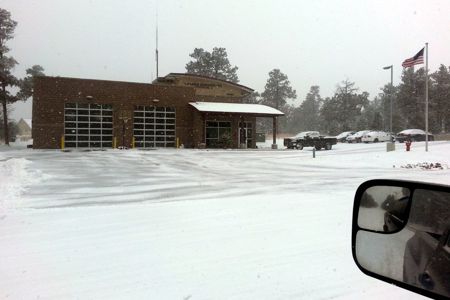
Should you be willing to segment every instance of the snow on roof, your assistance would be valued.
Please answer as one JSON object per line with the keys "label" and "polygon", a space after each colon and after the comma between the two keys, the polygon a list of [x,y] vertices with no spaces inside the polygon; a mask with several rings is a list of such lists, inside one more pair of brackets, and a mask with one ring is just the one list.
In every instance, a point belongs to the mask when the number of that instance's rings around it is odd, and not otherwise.
{"label": "snow on roof", "polygon": [[399,133],[399,134],[410,135],[421,134],[419,135],[425,134],[425,131],[424,131],[420,129],[406,129],[408,130],[404,130],[400,132]]}
{"label": "snow on roof", "polygon": [[265,105],[257,104],[228,103],[214,102],[193,102],[189,103],[199,111],[204,112],[215,112],[236,113],[240,113],[261,115],[280,116],[284,115],[284,113],[274,108]]}
{"label": "snow on roof", "polygon": [[336,138],[342,138],[346,137],[352,133],[352,131],[347,131],[343,132],[336,136]]}
{"label": "snow on roof", "polygon": [[32,119],[27,119],[21,118],[18,122],[18,123],[22,123],[21,122],[26,124],[31,130],[32,128]]}
{"label": "snow on roof", "polygon": [[361,137],[365,134],[370,132],[370,130],[362,130],[364,131],[359,131],[352,135],[354,137]]}
{"label": "snow on roof", "polygon": [[317,131],[304,131],[306,132],[301,132],[295,135],[294,137],[298,137],[313,136],[318,136],[321,134]]}
{"label": "snow on roof", "polygon": [[32,127],[32,119],[23,119],[26,124],[30,127],[31,130]]}
{"label": "snow on roof", "polygon": [[218,81],[223,82],[228,84],[233,85],[240,88],[245,90],[250,93],[254,91],[254,90],[246,86],[236,83],[226,80],[215,78],[208,76],[201,75],[197,74],[187,73],[169,73],[169,74],[165,76],[165,78],[174,77],[195,77],[202,78],[206,79],[210,81]]}

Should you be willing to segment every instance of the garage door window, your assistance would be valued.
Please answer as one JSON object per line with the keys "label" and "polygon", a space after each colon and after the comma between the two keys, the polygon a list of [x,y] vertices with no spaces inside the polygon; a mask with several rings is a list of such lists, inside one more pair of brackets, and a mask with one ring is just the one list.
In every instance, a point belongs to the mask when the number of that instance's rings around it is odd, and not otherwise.
{"label": "garage door window", "polygon": [[135,146],[139,148],[168,147],[175,147],[175,127],[176,113],[175,108],[171,107],[140,106],[136,106],[134,113],[134,130]]}
{"label": "garage door window", "polygon": [[65,123],[65,147],[70,148],[112,148],[112,105],[108,104],[90,104],[66,103],[64,113]]}

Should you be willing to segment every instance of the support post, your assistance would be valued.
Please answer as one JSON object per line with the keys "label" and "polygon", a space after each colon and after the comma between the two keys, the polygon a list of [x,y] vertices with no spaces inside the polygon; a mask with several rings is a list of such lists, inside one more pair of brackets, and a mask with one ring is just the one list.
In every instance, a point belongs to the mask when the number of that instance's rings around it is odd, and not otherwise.
{"label": "support post", "polygon": [[61,137],[61,150],[64,150],[65,144],[65,138],[63,134]]}
{"label": "support post", "polygon": [[277,121],[276,116],[273,116],[273,140],[272,149],[277,149],[276,137],[277,131]]}

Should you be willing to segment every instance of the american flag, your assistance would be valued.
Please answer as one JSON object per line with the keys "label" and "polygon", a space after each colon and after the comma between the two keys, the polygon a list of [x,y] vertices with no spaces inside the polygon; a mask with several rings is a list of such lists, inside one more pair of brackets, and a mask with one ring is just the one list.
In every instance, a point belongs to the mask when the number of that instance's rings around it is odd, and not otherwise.
{"label": "american flag", "polygon": [[422,48],[417,54],[410,58],[409,58],[404,61],[403,60],[402,66],[405,68],[410,67],[417,64],[423,64],[424,62],[424,48]]}

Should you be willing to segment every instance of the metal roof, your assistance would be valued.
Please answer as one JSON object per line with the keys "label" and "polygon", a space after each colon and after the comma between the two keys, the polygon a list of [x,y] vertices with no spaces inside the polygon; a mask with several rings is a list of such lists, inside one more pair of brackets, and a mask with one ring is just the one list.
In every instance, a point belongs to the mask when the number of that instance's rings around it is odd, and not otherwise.
{"label": "metal roof", "polygon": [[265,105],[257,104],[230,103],[215,102],[193,102],[188,103],[201,112],[212,112],[219,113],[248,114],[266,116],[283,116],[284,113],[274,108]]}
{"label": "metal roof", "polygon": [[206,79],[212,81],[217,81],[225,83],[230,85],[235,86],[244,90],[248,92],[249,93],[253,92],[254,90],[246,86],[236,83],[226,80],[216,78],[202,75],[189,73],[169,73],[163,78],[176,77],[196,77]]}

